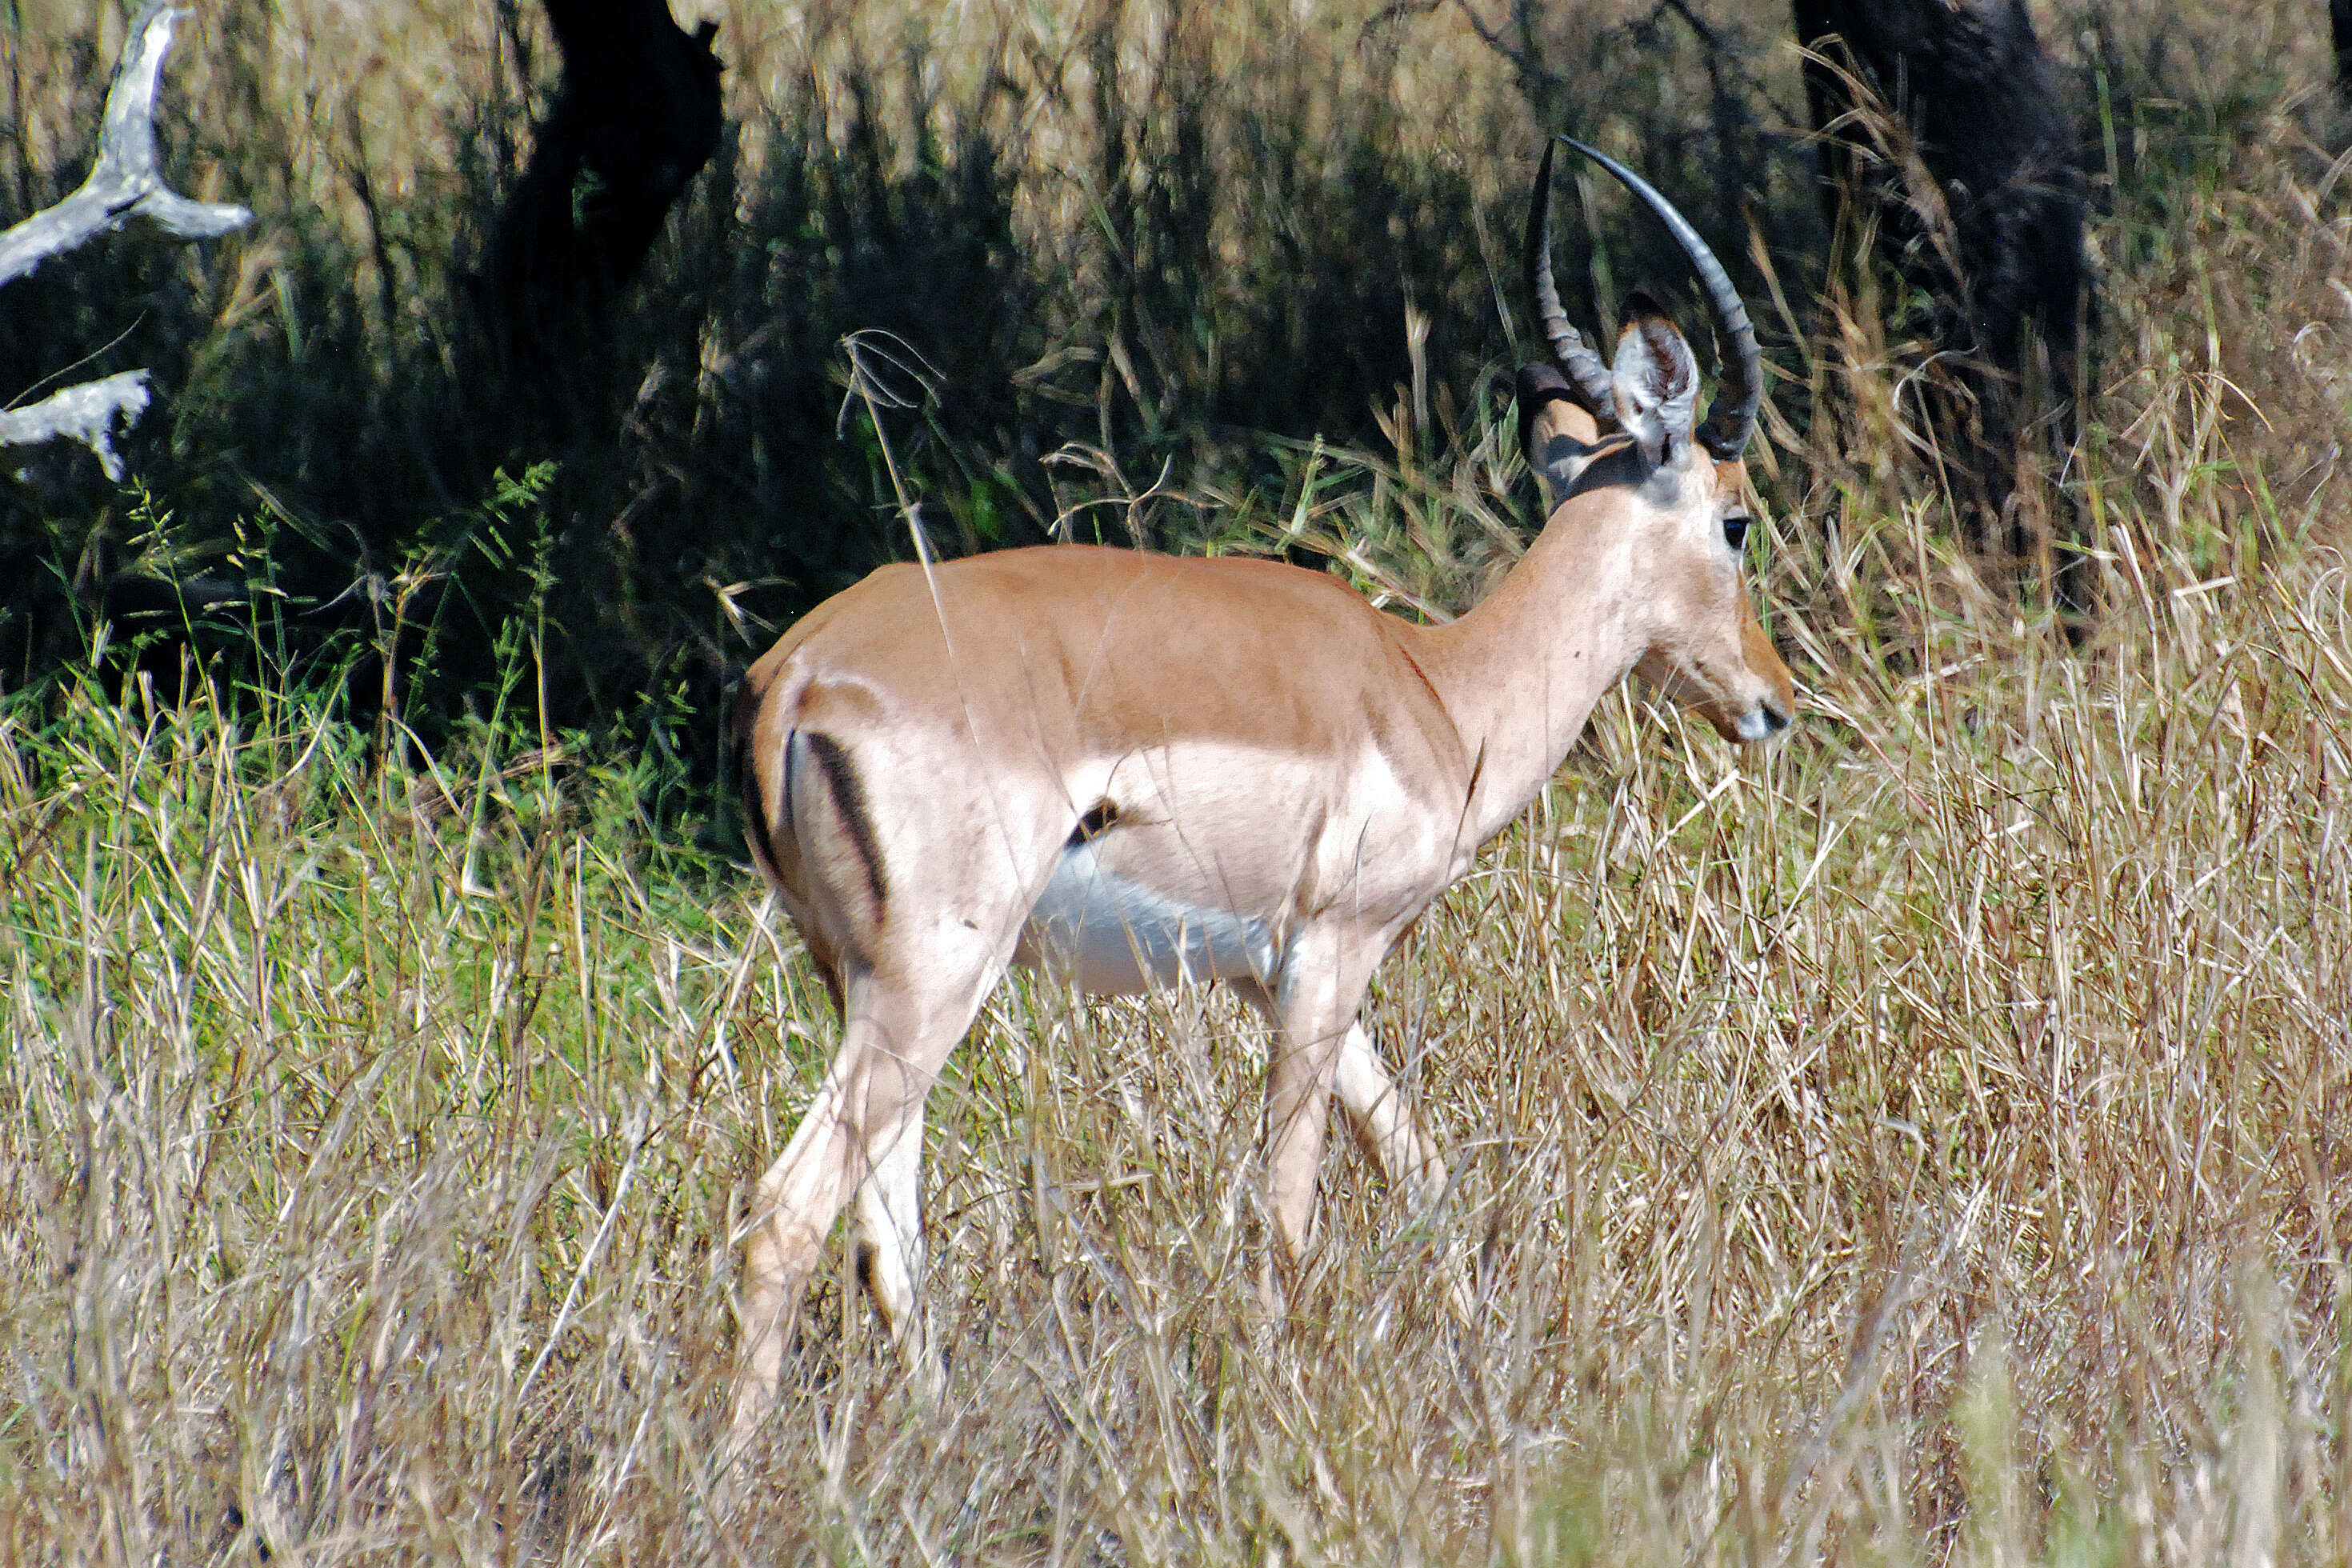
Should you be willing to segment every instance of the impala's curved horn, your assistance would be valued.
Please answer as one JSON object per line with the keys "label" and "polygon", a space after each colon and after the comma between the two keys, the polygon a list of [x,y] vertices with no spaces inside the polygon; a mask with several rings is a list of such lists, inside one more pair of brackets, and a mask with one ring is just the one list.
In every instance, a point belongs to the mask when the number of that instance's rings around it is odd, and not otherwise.
{"label": "impala's curved horn", "polygon": [[1549,344],[1554,360],[1568,375],[1586,409],[1605,424],[1614,420],[1612,381],[1609,366],[1582,339],[1566,317],[1553,279],[1549,244],[1549,217],[1554,146],[1548,141],[1539,164],[1523,244],[1525,274],[1539,328]]}
{"label": "impala's curved horn", "polygon": [[[1605,154],[1563,135],[1557,138],[1597,163],[1626,186],[1659,218],[1683,250],[1703,287],[1722,335],[1719,390],[1695,437],[1716,458],[1727,460],[1740,456],[1752,435],[1762,395],[1762,361],[1752,322],[1727,272],[1690,223],[1646,181]],[[1551,310],[1558,310],[1557,295],[1551,294]],[[1543,279],[1549,291],[1549,267]]]}

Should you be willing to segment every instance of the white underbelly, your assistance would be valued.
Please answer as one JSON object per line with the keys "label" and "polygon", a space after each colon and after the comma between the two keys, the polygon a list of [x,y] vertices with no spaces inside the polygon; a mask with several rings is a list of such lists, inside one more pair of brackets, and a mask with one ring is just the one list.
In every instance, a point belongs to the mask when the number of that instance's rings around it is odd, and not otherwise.
{"label": "white underbelly", "polygon": [[1271,982],[1279,964],[1278,946],[1269,923],[1222,909],[1187,904],[1103,866],[1091,843],[1066,848],[1024,926],[1015,961],[1066,979],[1091,994],[1120,994],[1210,978],[1249,978]]}

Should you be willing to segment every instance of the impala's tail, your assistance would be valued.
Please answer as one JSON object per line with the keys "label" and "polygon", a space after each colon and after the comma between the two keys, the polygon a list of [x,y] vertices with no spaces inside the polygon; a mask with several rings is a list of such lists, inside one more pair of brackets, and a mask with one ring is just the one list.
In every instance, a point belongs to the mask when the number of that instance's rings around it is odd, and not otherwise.
{"label": "impala's tail", "polygon": [[837,728],[843,717],[811,681],[786,664],[764,691],[754,678],[747,680],[733,714],[730,752],[744,816],[747,845],[766,880],[778,892],[821,969],[866,950],[880,927],[891,891],[865,776]]}
{"label": "impala's tail", "polygon": [[[782,891],[787,879],[775,854],[779,834],[790,835],[790,795],[782,754],[771,768],[762,768],[759,746],[760,719],[768,703],[748,680],[736,691],[731,717],[727,763],[733,773],[743,816],[745,839],[752,858],[770,885]],[[789,751],[791,737],[788,733],[779,753]]]}

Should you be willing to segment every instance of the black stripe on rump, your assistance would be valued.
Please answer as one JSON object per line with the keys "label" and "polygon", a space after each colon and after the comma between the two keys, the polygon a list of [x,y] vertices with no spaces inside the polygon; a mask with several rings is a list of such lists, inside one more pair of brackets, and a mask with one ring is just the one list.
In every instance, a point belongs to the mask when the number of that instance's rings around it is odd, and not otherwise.
{"label": "black stripe on rump", "polygon": [[823,772],[835,807],[840,814],[854,847],[859,857],[874,907],[874,916],[878,921],[887,900],[887,883],[865,792],[845,748],[830,735],[812,731],[802,736]]}

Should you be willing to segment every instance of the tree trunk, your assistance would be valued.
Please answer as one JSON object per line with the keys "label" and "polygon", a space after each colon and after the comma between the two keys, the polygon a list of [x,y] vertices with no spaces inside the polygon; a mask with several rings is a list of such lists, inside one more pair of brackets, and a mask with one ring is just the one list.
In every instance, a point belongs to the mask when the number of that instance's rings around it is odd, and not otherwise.
{"label": "tree trunk", "polygon": [[2337,87],[2340,96],[2352,101],[2352,0],[2331,0],[2329,5]]}
{"label": "tree trunk", "polygon": [[[1813,53],[1804,67],[1810,106],[1822,142],[1833,224],[1841,208],[1874,216],[1882,255],[1937,301],[1937,337],[1962,363],[1936,406],[1935,427],[1971,545],[2022,566],[2050,552],[2052,527],[2033,521],[2035,498],[2019,494],[2021,441],[2045,448],[2026,455],[2057,472],[2078,431],[2075,403],[2095,289],[2084,247],[2084,187],[2075,163],[2076,136],[2022,0],[1792,0],[1798,39]],[[2035,338],[2048,350],[2048,380],[2038,401],[2024,395]],[[2055,493],[2057,532],[2074,533],[2071,502]],[[2055,587],[2063,600],[2074,599],[2063,563]]]}
{"label": "tree trunk", "polygon": [[691,36],[676,26],[664,0],[544,0],[562,60],[562,78],[552,109],[537,130],[530,160],[496,222],[479,282],[479,300],[502,357],[510,367],[552,371],[578,345],[615,296],[637,275],[670,209],[717,148],[721,129],[719,65],[711,47],[718,25],[705,20]]}

